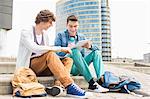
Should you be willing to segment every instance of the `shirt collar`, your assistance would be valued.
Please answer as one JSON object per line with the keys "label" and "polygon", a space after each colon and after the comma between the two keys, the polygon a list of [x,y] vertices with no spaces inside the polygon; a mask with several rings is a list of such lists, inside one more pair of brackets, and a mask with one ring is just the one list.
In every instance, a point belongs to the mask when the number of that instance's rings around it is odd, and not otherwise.
{"label": "shirt collar", "polygon": [[[66,35],[69,39],[70,38],[68,30],[65,30]],[[75,38],[77,38],[78,33],[77,32]]]}

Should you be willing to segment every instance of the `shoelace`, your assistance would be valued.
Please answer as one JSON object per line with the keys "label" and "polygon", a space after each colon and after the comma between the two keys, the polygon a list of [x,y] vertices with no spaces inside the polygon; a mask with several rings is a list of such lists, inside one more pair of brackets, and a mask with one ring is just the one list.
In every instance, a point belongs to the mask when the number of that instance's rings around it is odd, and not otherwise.
{"label": "shoelace", "polygon": [[85,92],[85,91],[80,88],[78,88],[80,87],[74,84],[72,86],[74,89],[82,94],[86,93]]}

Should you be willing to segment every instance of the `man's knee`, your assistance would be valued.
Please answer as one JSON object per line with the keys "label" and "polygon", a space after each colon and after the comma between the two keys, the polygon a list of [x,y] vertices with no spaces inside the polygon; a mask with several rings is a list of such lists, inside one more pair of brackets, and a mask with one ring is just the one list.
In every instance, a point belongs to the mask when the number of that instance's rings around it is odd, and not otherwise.
{"label": "man's knee", "polygon": [[72,64],[73,64],[73,59],[69,57],[65,57],[67,58],[63,59],[63,61],[68,62]]}
{"label": "man's knee", "polygon": [[73,50],[72,48],[72,53],[76,55],[81,55],[81,53],[79,49],[75,48]]}
{"label": "man's knee", "polygon": [[97,50],[93,51],[95,54],[99,54],[101,53]]}
{"label": "man's knee", "polygon": [[97,50],[93,51],[89,54],[89,55],[93,56],[91,57],[100,56],[100,52]]}
{"label": "man's knee", "polygon": [[57,54],[56,53],[52,51],[49,51],[45,54],[47,54],[47,58],[51,58],[54,57],[52,58],[57,57]]}

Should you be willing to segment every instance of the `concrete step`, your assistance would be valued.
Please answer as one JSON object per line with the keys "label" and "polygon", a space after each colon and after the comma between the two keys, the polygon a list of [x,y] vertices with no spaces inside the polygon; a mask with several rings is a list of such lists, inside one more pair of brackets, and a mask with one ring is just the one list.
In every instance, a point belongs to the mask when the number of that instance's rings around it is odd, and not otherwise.
{"label": "concrete step", "polygon": [[16,62],[16,58],[14,57],[0,57],[0,62]]}
{"label": "concrete step", "polygon": [[16,62],[0,62],[0,74],[5,74],[14,73],[16,65]]}
{"label": "concrete step", "polygon": [[[11,81],[14,71],[15,71],[16,63],[15,61],[3,61],[5,62],[0,62],[0,90],[1,88],[0,93],[0,95],[3,95],[12,94],[12,90]],[[52,77],[38,77],[38,81],[42,84],[47,87],[48,86],[52,86],[54,82],[54,78]],[[88,83],[86,82],[82,76],[73,76],[72,78],[74,79],[75,83],[79,85],[81,88],[86,88],[88,87]]]}
{"label": "concrete step", "polygon": [[[0,74],[0,95],[3,95],[12,94],[12,91],[11,80],[13,76],[13,74]],[[53,76],[49,77],[38,77],[38,81],[42,84],[47,87],[48,86],[53,86],[54,84],[54,80]],[[88,83],[86,82],[82,76],[73,76],[72,78],[74,79],[75,83],[79,85],[80,87],[85,89],[86,88],[88,87]]]}
{"label": "concrete step", "polygon": [[0,74],[9,74],[14,73],[15,68],[16,64],[16,58],[14,57],[0,57]]}

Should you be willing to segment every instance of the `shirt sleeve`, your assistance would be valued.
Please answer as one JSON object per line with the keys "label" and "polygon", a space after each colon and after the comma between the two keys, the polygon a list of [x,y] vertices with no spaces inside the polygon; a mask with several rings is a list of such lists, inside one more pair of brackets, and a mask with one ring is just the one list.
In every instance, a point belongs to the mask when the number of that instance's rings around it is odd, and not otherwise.
{"label": "shirt sleeve", "polygon": [[21,34],[21,38],[20,41],[26,48],[35,53],[44,53],[50,50],[55,51],[60,51],[60,47],[53,47],[40,45],[36,44],[32,38],[32,34],[31,31],[26,30],[22,30]]}
{"label": "shirt sleeve", "polygon": [[61,46],[61,40],[62,42],[61,38],[61,34],[59,32],[56,36],[55,41],[55,46]]}
{"label": "shirt sleeve", "polygon": [[[55,46],[58,46],[63,47],[62,44],[62,35],[63,34],[59,33],[56,35],[55,42]],[[61,57],[64,57],[66,54],[67,53],[61,52],[57,52],[57,55]]]}

